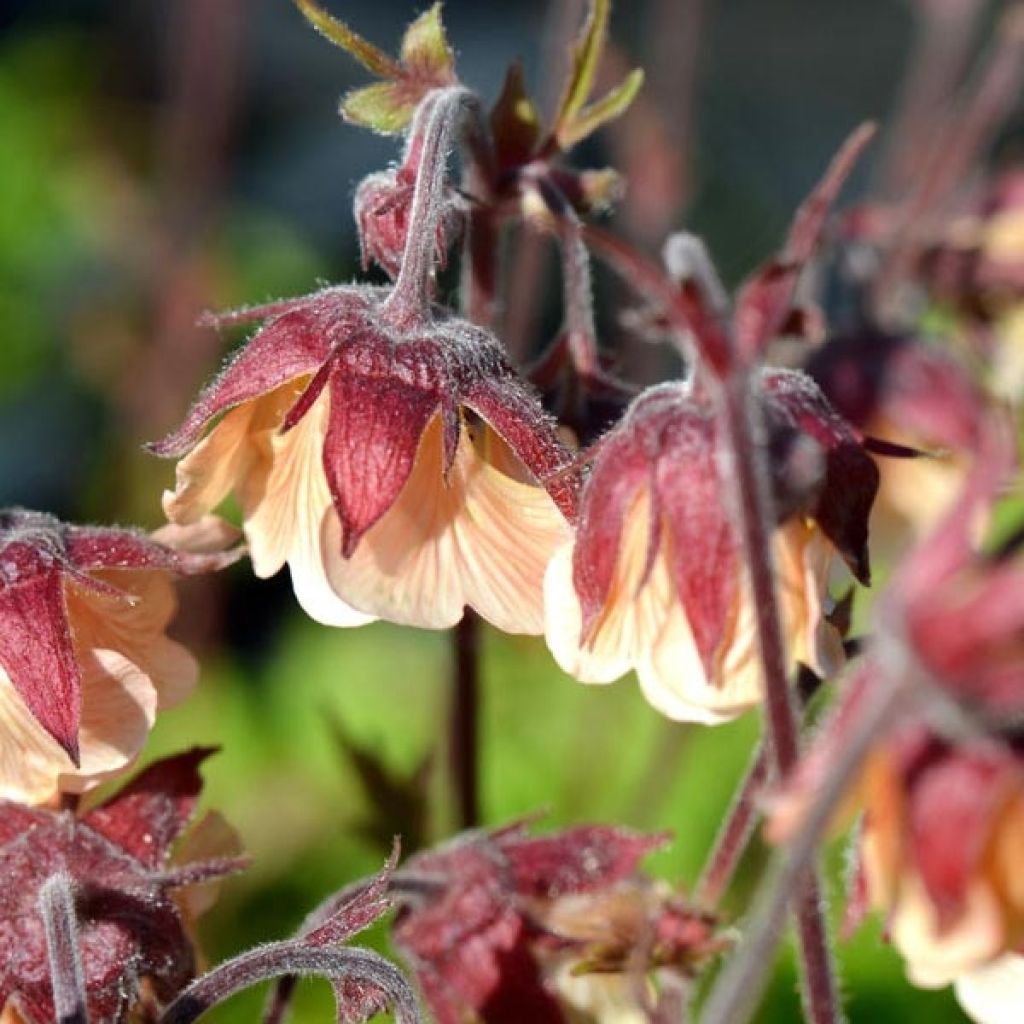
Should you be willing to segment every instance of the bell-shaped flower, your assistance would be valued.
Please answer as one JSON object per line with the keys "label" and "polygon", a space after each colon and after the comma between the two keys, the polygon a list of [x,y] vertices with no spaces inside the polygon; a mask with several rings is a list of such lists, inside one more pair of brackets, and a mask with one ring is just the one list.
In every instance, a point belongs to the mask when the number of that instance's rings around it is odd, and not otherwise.
{"label": "bell-shaped flower", "polygon": [[118,793],[82,815],[0,801],[0,972],[0,1019],[6,1024],[50,1024],[57,1016],[48,962],[47,926],[40,903],[44,888],[56,877],[64,880],[73,897],[78,925],[77,950],[88,1019],[99,1022],[151,1019],[191,980],[198,957],[191,934],[195,913],[209,906],[217,880],[245,866],[234,850],[213,849],[197,834],[207,830],[204,819],[187,832],[202,786],[198,768],[210,751],[197,749],[154,763]]}
{"label": "bell-shaped flower", "polygon": [[[136,531],[62,524],[47,514],[14,509],[0,512],[0,798],[33,804],[51,802],[62,792],[80,792],[121,771],[138,755],[159,710],[183,700],[197,680],[197,665],[186,649],[168,638],[165,631],[177,608],[172,575],[210,571],[234,560],[234,553],[201,554],[172,549]],[[197,524],[192,538],[207,534],[207,524]]]}
{"label": "bell-shaped flower", "polygon": [[[761,675],[751,594],[722,469],[723,445],[712,404],[684,384],[667,384],[649,390],[635,401],[619,425],[597,444],[591,472],[583,491],[577,535],[555,554],[546,577],[546,639],[560,666],[583,682],[607,683],[635,668],[645,697],[658,709],[673,719],[716,723],[738,715],[760,701]],[[868,578],[866,522],[878,475],[854,431],[833,411],[810,379],[795,371],[769,371],[759,377],[759,394],[768,433],[765,455],[774,487],[779,521],[773,540],[782,623],[790,664],[802,663],[826,677],[842,662],[841,638],[827,619],[826,576],[837,549],[862,581]]]}
{"label": "bell-shaped flower", "polygon": [[270,577],[288,562],[298,600],[312,617],[329,625],[354,626],[379,618],[434,629],[458,622],[467,604],[505,632],[542,632],[542,579],[551,551],[567,537],[575,497],[568,456],[538,402],[507,361],[497,340],[485,330],[435,308],[428,319],[405,319],[380,289],[347,285],[247,312],[226,320],[265,318],[266,324],[198,400],[179,431],[152,448],[157,454],[180,457],[175,491],[165,494],[164,509],[173,523],[193,523],[234,491],[241,505],[245,533],[256,575]]}
{"label": "bell-shaped flower", "polygon": [[493,334],[431,303],[439,224],[443,218],[447,147],[470,100],[463,89],[433,91],[420,103],[412,132],[419,148],[399,275],[391,290],[346,285],[219,319],[221,323],[263,319],[266,323],[190,410],[181,429],[152,448],[158,455],[181,456],[175,490],[164,497],[165,512],[177,524],[195,521],[233,492],[238,496],[255,573],[267,578],[288,562],[297,598],[311,616],[330,625],[355,626],[379,617],[403,624],[443,629],[460,620],[467,605],[505,632],[541,633],[543,572],[552,551],[567,535],[576,497],[569,455],[533,393],[512,368]]}

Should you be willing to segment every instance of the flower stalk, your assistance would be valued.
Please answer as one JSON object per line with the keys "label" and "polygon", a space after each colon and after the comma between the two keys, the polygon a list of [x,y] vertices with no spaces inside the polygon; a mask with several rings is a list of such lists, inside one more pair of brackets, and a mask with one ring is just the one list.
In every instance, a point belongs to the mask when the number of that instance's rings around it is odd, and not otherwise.
{"label": "flower stalk", "polygon": [[[788,681],[772,561],[769,525],[771,500],[761,463],[760,425],[754,420],[754,406],[749,397],[750,377],[744,369],[735,365],[731,373],[718,383],[717,394],[727,441],[727,455],[733,478],[742,546],[749,571],[759,649],[762,663],[767,757],[775,778],[782,779],[792,770],[799,756],[799,728],[796,706]],[[820,882],[812,872],[799,872],[793,875],[787,893],[792,901],[797,930],[807,1015],[812,1024],[831,1024],[841,1018],[835,976],[820,896]]]}
{"label": "flower stalk", "polygon": [[78,932],[73,883],[70,877],[62,872],[50,877],[40,889],[38,901],[39,912],[44,924],[56,1020],[58,1024],[88,1024],[85,980],[79,949]]}

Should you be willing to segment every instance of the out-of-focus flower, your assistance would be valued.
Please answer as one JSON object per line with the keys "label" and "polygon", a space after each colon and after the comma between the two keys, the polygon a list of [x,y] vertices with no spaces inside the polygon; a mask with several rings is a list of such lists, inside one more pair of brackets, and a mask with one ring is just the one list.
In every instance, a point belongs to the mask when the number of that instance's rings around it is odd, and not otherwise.
{"label": "out-of-focus flower", "polygon": [[1024,570],[1012,543],[991,553],[980,550],[977,523],[1013,471],[1014,449],[1007,425],[989,420],[980,430],[977,463],[953,509],[939,528],[904,561],[883,598],[865,659],[833,715],[779,796],[769,823],[769,838],[783,842],[801,828],[808,804],[824,784],[866,707],[891,687],[901,687],[907,697],[850,785],[843,811],[864,810],[857,845],[859,866],[851,896],[851,923],[872,906],[886,915],[888,935],[907,960],[909,977],[917,984],[932,988],[960,980],[972,1013],[983,1022],[1007,1020],[1013,970],[996,969],[1006,955],[1024,950],[1024,895],[1019,868],[1024,861],[1024,748],[1016,725],[1024,708]]}
{"label": "out-of-focus flower", "polygon": [[1024,887],[1019,876],[1024,857],[1024,746],[983,741],[951,745],[922,728],[913,727],[893,737],[869,759],[860,788],[865,814],[858,848],[867,903],[885,913],[890,939],[906,959],[909,977],[916,985],[938,988],[992,963],[997,957],[1024,944]]}
{"label": "out-of-focus flower", "polygon": [[187,828],[202,786],[197,767],[210,751],[197,749],[153,764],[112,798],[81,816],[0,801],[0,945],[0,1006],[5,1024],[50,1024],[55,1018],[44,923],[39,910],[40,891],[53,875],[64,875],[72,881],[78,925],[79,951],[90,1019],[99,1022],[124,1022],[146,1002],[151,1016],[190,980],[195,970],[196,955],[190,935],[193,912],[209,902],[212,884],[245,865],[237,856],[186,862],[173,858],[171,849]]}
{"label": "out-of-focus flower", "polygon": [[[723,476],[720,432],[710,404],[683,384],[654,387],[635,401],[620,424],[597,444],[592,472],[583,493],[578,534],[555,554],[546,578],[547,641],[561,667],[584,682],[608,683],[635,667],[647,700],[671,718],[718,723],[742,712],[760,701],[761,680],[752,601]],[[862,581],[868,578],[866,522],[878,475],[854,432],[834,413],[809,378],[793,371],[772,371],[759,378],[759,396],[769,434],[768,455],[780,521],[773,538],[783,628],[791,664],[800,661],[824,676],[836,672],[842,657],[840,636],[826,620],[826,582],[832,557],[837,549]]]}
{"label": "out-of-focus flower", "polygon": [[[197,554],[171,548],[133,530],[66,525],[45,514],[14,509],[0,512],[0,798],[33,804],[53,801],[60,792],[80,792],[124,769],[140,751],[158,711],[183,699],[195,683],[198,667],[188,652],[164,633],[177,608],[172,574],[207,572],[233,562],[237,552]],[[176,543],[207,542],[212,532],[222,547],[225,537],[204,521],[170,539]]]}
{"label": "out-of-focus flower", "polygon": [[517,1021],[558,1024],[580,1021],[624,1024],[641,1012],[658,970],[693,973],[721,948],[713,920],[635,871],[642,857],[665,841],[665,836],[646,836],[608,827],[584,826],[546,837],[529,838],[521,825],[498,831],[466,835],[442,848],[416,856],[396,875],[393,892],[400,909],[393,928],[393,940],[416,974],[428,1005],[438,1024],[476,1020],[490,1024]]}
{"label": "out-of-focus flower", "polygon": [[838,411],[865,435],[921,453],[915,457],[879,457],[880,485],[871,520],[872,546],[877,558],[892,562],[915,540],[921,539],[950,509],[962,488],[978,445],[978,433],[985,407],[984,399],[960,364],[949,354],[936,347],[911,338],[870,331],[834,339],[813,354],[806,368]]}
{"label": "out-of-focus flower", "polygon": [[[152,448],[157,454],[180,457],[175,491],[165,494],[164,509],[172,522],[191,523],[216,506],[233,490],[239,497],[255,574],[270,577],[288,562],[298,600],[313,618],[331,625],[355,626],[379,617],[405,624],[441,629],[459,621],[467,604],[505,632],[542,632],[542,574],[553,549],[566,538],[575,506],[575,482],[554,427],[488,332],[437,309],[424,319],[394,307],[379,289],[351,285],[247,311],[226,320],[267,319],[267,323],[196,403],[178,432]],[[204,439],[207,424],[226,413]]]}

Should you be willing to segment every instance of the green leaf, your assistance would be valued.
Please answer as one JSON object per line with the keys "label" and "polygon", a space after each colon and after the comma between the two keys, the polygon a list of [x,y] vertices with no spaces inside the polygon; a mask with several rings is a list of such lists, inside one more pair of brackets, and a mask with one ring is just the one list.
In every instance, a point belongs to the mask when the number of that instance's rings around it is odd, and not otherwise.
{"label": "green leaf", "polygon": [[404,67],[413,77],[429,79],[439,85],[448,84],[454,81],[454,56],[447,41],[441,18],[442,3],[437,2],[408,26],[401,43],[401,60]]}
{"label": "green leaf", "polygon": [[313,27],[328,40],[345,50],[368,70],[381,77],[393,79],[400,77],[402,73],[401,67],[393,58],[359,35],[345,24],[328,13],[312,0],[294,0],[295,4]]}
{"label": "green leaf", "polygon": [[592,0],[589,15],[581,33],[574,44],[569,76],[560,102],[555,120],[555,133],[558,138],[562,124],[572,121],[581,109],[589,96],[606,39],[611,0]]}
{"label": "green leaf", "polygon": [[582,110],[578,115],[566,121],[560,122],[556,132],[556,138],[562,149],[568,149],[593,132],[602,125],[620,116],[632,103],[644,81],[644,73],[642,69],[634,69],[618,86],[610,91],[601,99]]}
{"label": "green leaf", "polygon": [[342,117],[352,123],[366,127],[382,134],[399,134],[408,126],[420,95],[412,93],[403,82],[388,81],[377,83],[351,91],[343,97],[339,107]]}
{"label": "green leaf", "polygon": [[535,151],[540,131],[540,118],[536,107],[526,91],[522,64],[518,61],[509,67],[501,93],[490,115],[490,123],[499,165],[505,167],[526,162]]}

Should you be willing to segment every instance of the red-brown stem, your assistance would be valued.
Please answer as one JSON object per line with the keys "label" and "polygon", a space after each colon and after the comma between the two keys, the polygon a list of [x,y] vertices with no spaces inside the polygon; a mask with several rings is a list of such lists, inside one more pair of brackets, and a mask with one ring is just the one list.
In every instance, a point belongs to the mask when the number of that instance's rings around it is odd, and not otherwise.
{"label": "red-brown stem", "polygon": [[453,668],[450,713],[450,762],[460,830],[472,828],[480,824],[479,779],[480,740],[479,735],[480,705],[480,619],[468,608],[463,618],[453,630]]}
{"label": "red-brown stem", "polygon": [[[771,500],[761,462],[761,424],[756,421],[748,374],[738,369],[717,387],[726,435],[737,504],[737,518],[750,579],[759,647],[763,669],[763,687],[768,761],[776,778],[784,778],[794,766],[799,754],[799,729],[795,703],[788,680],[772,561],[770,519]],[[796,877],[791,892],[804,985],[805,1009],[812,1024],[832,1024],[841,1018],[838,997],[819,892],[819,881],[812,873]]]}
{"label": "red-brown stem", "polygon": [[448,154],[464,106],[473,100],[473,94],[461,87],[454,86],[430,93],[423,101],[417,115],[423,122],[420,161],[409,214],[407,236],[398,277],[390,294],[381,307],[381,313],[392,318],[399,327],[408,327],[428,318],[430,314],[431,284],[434,270],[436,229],[441,212]]}
{"label": "red-brown stem", "polygon": [[812,865],[820,842],[839,802],[881,731],[904,711],[912,696],[911,687],[899,663],[898,651],[894,653],[887,679],[879,681],[860,708],[856,719],[832,757],[830,769],[819,787],[798,831],[761,885],[738,949],[718,979],[705,1005],[701,1024],[735,1024],[748,1018],[770,972],[774,952],[792,895]]}
{"label": "red-brown stem", "polygon": [[728,889],[754,830],[760,814],[758,802],[770,775],[768,759],[763,745],[759,744],[753,754],[745,775],[738,788],[725,821],[716,838],[702,874],[694,890],[694,899],[702,905],[712,908],[717,906]]}

